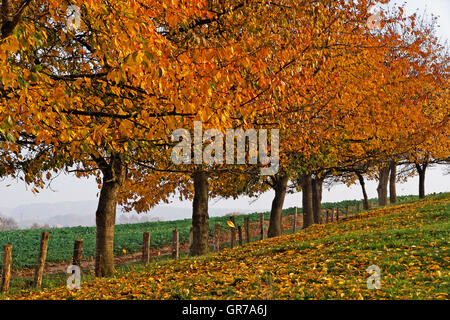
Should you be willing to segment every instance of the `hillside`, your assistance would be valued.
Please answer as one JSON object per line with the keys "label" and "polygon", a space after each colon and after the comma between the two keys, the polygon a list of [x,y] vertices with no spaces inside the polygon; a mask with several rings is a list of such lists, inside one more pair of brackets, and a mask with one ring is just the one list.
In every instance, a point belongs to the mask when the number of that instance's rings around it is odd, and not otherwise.
{"label": "hillside", "polygon": [[[226,249],[216,256],[212,254],[202,257],[152,263],[147,266],[133,266],[131,272],[119,273],[112,278],[94,279],[85,274],[79,291],[70,291],[63,287],[48,289],[38,293],[24,291],[21,295],[10,297],[19,299],[312,299],[449,299],[449,273],[450,194],[438,194],[426,199],[368,211],[359,215],[352,216],[341,222],[315,226],[291,235],[255,242],[231,250]],[[372,264],[381,268],[381,290],[368,290],[366,283],[367,275],[366,270]]]}
{"label": "hillside", "polygon": [[[180,240],[183,244],[188,242],[190,228],[192,224],[191,219],[178,220],[127,224],[120,224],[115,227],[115,256],[119,257],[125,254],[132,254],[140,251],[142,246],[142,232],[151,232],[151,246],[154,251],[170,245],[172,240],[172,230],[176,228],[180,231]],[[84,238],[84,251],[83,255],[85,259],[93,259],[95,255],[95,249],[96,227],[76,227],[56,228],[44,230],[50,232],[50,237],[47,258],[48,263],[58,263],[71,261],[73,251],[73,244],[75,239]],[[13,269],[18,270],[26,268],[33,269],[35,265],[42,230],[27,230],[0,231],[0,247],[8,243],[13,244]],[[219,223],[224,231],[227,227],[226,221],[230,218],[224,217],[210,217],[210,232],[212,236],[214,224]],[[355,206],[356,201],[343,201],[338,203],[324,203],[322,208],[327,209],[331,207],[344,209],[346,205]],[[259,213],[249,214],[250,221],[255,223],[259,221]],[[236,216],[236,225],[243,225],[244,215]],[[283,210],[283,215],[292,215],[295,208],[287,208]],[[398,199],[403,202],[418,198],[411,196],[403,196]],[[265,218],[268,222],[270,212],[264,212]],[[188,208],[183,210],[192,210]]]}

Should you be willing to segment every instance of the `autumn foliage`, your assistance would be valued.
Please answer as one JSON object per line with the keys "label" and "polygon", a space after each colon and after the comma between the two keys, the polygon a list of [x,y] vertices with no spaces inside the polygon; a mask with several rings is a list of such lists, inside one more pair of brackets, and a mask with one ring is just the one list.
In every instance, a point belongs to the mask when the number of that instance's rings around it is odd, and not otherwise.
{"label": "autumn foliage", "polygon": [[[35,193],[53,173],[62,170],[73,172],[79,177],[95,176],[101,189],[96,213],[97,233],[97,276],[108,276],[114,272],[113,248],[116,208],[117,204],[143,212],[176,194],[192,200],[194,237],[191,255],[201,255],[208,251],[208,201],[210,197],[237,197],[242,194],[257,195],[269,189],[275,190],[269,236],[280,235],[281,210],[290,180],[295,190],[303,190],[304,227],[317,223],[322,184],[326,176],[338,176],[343,168],[349,172],[365,167],[364,174],[379,174],[380,180],[387,165],[405,159],[418,164],[449,159],[448,54],[433,33],[433,25],[420,24],[416,16],[404,16],[402,6],[386,12],[378,30],[368,26],[372,4],[384,4],[388,1],[333,1],[205,0],[191,1],[169,0],[70,1],[81,11],[79,24],[68,23],[68,3],[51,0],[20,1],[2,0],[0,51],[0,175],[24,175],[25,182],[36,184]],[[275,176],[258,176],[259,165],[175,165],[171,162],[172,132],[178,128],[192,128],[195,119],[202,122],[205,129],[280,129],[280,169]],[[385,185],[381,185],[378,198],[386,198]],[[357,181],[354,175],[346,181]]]}

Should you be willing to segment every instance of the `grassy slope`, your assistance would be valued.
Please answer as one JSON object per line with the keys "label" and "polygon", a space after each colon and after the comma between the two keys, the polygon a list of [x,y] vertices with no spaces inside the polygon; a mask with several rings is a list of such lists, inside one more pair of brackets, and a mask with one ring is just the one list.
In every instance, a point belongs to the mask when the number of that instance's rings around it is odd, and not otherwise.
{"label": "grassy slope", "polygon": [[[439,194],[423,200],[370,211],[341,222],[315,226],[291,235],[256,242],[231,250],[226,249],[218,255],[211,254],[201,258],[185,258],[176,262],[168,261],[153,263],[145,267],[136,265],[132,271],[119,273],[115,277],[104,279],[93,279],[86,275],[79,291],[70,291],[63,287],[46,290],[40,293],[26,292],[10,298],[41,299],[305,299],[309,298],[324,299],[449,299],[449,274],[450,194]],[[380,290],[368,290],[366,284],[367,274],[365,270],[369,265],[377,265],[382,269]]]}
{"label": "grassy slope", "polygon": [[[115,255],[119,256],[124,254],[124,250],[128,253],[132,253],[140,251],[142,246],[142,236],[143,232],[151,232],[151,248],[159,248],[170,245],[172,240],[172,229],[177,228],[180,233],[180,240],[183,244],[188,241],[190,227],[192,226],[191,218],[183,220],[160,222],[153,222],[121,225],[117,225],[115,229]],[[83,256],[87,259],[95,257],[95,249],[96,227],[72,227],[70,228],[52,229],[44,230],[50,232],[50,237],[47,258],[47,262],[55,262],[70,261],[72,257],[74,240],[80,238],[84,238],[84,249]],[[13,269],[31,268],[35,267],[40,240],[42,230],[17,230],[15,231],[6,231],[0,232],[0,247],[7,243],[13,244]],[[357,201],[343,201],[338,203],[323,203],[323,209],[334,207],[344,209],[346,205],[355,206]],[[210,219],[210,229],[212,235],[214,224],[219,223],[225,230],[228,217],[215,217]],[[254,213],[249,215],[251,223],[259,221],[259,213]],[[413,196],[403,196],[398,199],[405,202],[417,198]],[[236,219],[236,225],[243,225],[244,216],[238,216]],[[283,210],[283,215],[292,214],[295,208],[288,208]],[[269,220],[270,212],[264,212],[265,218]],[[0,254],[0,263],[2,258]]]}

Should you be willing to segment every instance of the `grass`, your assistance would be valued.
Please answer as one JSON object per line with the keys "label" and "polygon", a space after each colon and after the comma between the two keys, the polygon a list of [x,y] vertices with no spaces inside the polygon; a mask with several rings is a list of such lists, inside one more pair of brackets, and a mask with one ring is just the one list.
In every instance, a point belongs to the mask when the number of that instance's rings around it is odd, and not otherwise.
{"label": "grass", "polygon": [[[48,231],[51,235],[49,241],[47,258],[47,262],[52,263],[66,262],[71,261],[73,250],[74,241],[80,238],[84,239],[84,249],[83,256],[87,259],[91,259],[95,257],[95,249],[96,227],[70,227],[70,228],[30,230],[22,230],[4,231],[0,232],[0,247],[8,243],[13,245],[13,269],[34,268],[37,258],[39,247],[40,239],[42,231]],[[134,253],[141,250],[143,232],[151,232],[151,248],[155,249],[170,245],[172,240],[172,230],[178,228],[181,243],[187,243],[189,238],[189,231],[192,224],[191,219],[186,219],[182,220],[118,225],[115,228],[115,256],[119,256],[125,253]],[[210,220],[210,235],[213,235],[214,224],[220,224],[223,231],[226,227],[226,221],[230,218],[226,217],[212,217]],[[355,206],[358,201],[343,201],[338,203],[324,203],[322,208],[327,209],[332,207],[344,209],[346,205]],[[251,223],[259,221],[259,213],[253,213],[248,215]],[[418,198],[413,196],[404,196],[399,198],[400,202],[409,201]],[[243,225],[244,215],[235,217],[236,225]],[[284,215],[293,214],[295,208],[288,208],[283,210]],[[264,212],[266,221],[270,216],[270,211]],[[377,199],[371,199],[372,202]]]}
{"label": "grass", "polygon": [[[51,283],[51,287],[39,292],[26,290],[2,298],[19,299],[449,299],[449,278],[450,193],[430,196],[423,200],[416,200],[382,208],[376,208],[364,213],[350,217],[345,221],[323,225],[317,225],[293,234],[255,242],[231,250],[226,248],[219,254],[210,254],[195,258],[185,257],[177,261],[165,260],[153,262],[146,266],[135,264],[124,266],[112,277],[96,280],[91,273],[83,274],[81,289],[70,291],[64,287],[65,279]],[[376,264],[381,270],[381,290],[369,290],[366,283],[369,276],[365,269]]]}

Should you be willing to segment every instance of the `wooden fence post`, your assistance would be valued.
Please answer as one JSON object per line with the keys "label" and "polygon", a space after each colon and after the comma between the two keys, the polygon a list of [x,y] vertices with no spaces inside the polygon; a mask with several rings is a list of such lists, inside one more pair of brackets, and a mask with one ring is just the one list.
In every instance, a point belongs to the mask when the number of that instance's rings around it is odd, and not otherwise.
{"label": "wooden fence post", "polygon": [[242,227],[240,226],[238,226],[238,234],[239,246],[242,246],[243,245],[242,232]]}
{"label": "wooden fence post", "polygon": [[50,235],[48,232],[42,232],[40,244],[40,248],[39,252],[38,259],[35,271],[34,280],[34,286],[35,288],[39,288],[42,284],[42,280],[45,264],[48,246],[48,242]]}
{"label": "wooden fence post", "polygon": [[3,247],[3,269],[2,276],[1,289],[1,293],[5,293],[5,294],[9,293],[10,283],[11,274],[12,256],[12,245],[10,244],[5,244]]}
{"label": "wooden fence post", "polygon": [[235,221],[234,216],[230,216],[230,220],[233,224],[235,227],[231,228],[231,238],[230,247],[231,249],[234,248],[235,245],[236,231]]}
{"label": "wooden fence post", "polygon": [[150,259],[150,248],[151,240],[150,233],[148,232],[144,232],[143,235],[143,241],[142,262],[144,265],[148,263]]}
{"label": "wooden fence post", "polygon": [[327,208],[326,213],[326,222],[328,225],[329,221],[329,211]]}
{"label": "wooden fence post", "polygon": [[296,231],[296,227],[297,211],[297,207],[294,208],[293,223],[292,232],[295,233]]}
{"label": "wooden fence post", "polygon": [[76,239],[74,245],[73,259],[72,264],[77,266],[81,268],[81,264],[83,252],[84,240],[82,239]]}
{"label": "wooden fence post", "polygon": [[339,221],[339,208],[336,208],[336,221]]}
{"label": "wooden fence post", "polygon": [[250,237],[249,221],[249,217],[244,217],[244,224],[245,234],[246,242],[249,243],[250,243],[251,238],[250,240],[251,235]]}
{"label": "wooden fence post", "polygon": [[189,248],[190,248],[193,242],[193,227],[190,228],[189,237]]}
{"label": "wooden fence post", "polygon": [[174,259],[178,259],[179,257],[179,233],[177,229],[175,229],[173,230],[172,239],[172,258]]}
{"label": "wooden fence post", "polygon": [[215,224],[214,237],[214,251],[216,252],[220,252],[220,224]]}
{"label": "wooden fence post", "polygon": [[260,213],[259,222],[260,222],[260,240],[263,240],[264,238],[264,214],[262,213]]}

